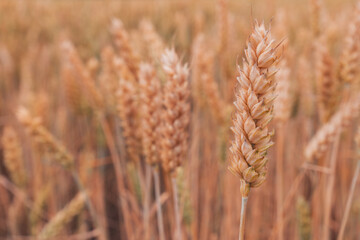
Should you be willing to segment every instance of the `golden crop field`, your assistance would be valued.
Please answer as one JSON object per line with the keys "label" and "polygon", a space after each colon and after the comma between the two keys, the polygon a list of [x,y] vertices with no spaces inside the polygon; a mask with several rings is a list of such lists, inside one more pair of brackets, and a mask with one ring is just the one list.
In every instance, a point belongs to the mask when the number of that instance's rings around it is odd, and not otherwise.
{"label": "golden crop field", "polygon": [[64,239],[179,240],[360,240],[360,81],[360,2],[347,0],[123,0],[1,0],[0,5],[0,240]]}

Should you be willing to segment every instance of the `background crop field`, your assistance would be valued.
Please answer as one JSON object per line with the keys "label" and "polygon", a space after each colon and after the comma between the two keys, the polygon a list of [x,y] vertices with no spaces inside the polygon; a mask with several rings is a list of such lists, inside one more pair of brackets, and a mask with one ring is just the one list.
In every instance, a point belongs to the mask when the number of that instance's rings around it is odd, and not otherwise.
{"label": "background crop field", "polygon": [[359,112],[360,108],[360,2],[348,0],[193,0],[135,0],[131,1],[69,0],[26,1],[1,0],[0,5],[0,239],[102,239],[151,240],[159,239],[190,240],[230,240],[238,238],[241,206],[240,178],[228,170],[233,154],[229,149],[234,140],[233,127],[238,109],[233,105],[240,87],[236,80],[247,57],[243,51],[249,46],[250,35],[262,21],[275,41],[272,46],[278,55],[274,79],[275,107],[268,113],[275,118],[268,124],[269,132],[275,130],[272,140],[275,144],[267,152],[266,180],[261,186],[251,189],[248,200],[245,230],[246,239],[310,240],[329,239],[360,239],[359,151],[360,147]]}

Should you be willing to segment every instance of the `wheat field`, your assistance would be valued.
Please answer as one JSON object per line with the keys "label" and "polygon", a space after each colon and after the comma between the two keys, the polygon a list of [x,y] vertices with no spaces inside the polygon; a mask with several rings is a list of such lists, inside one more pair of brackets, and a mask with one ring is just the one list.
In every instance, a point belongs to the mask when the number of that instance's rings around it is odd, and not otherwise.
{"label": "wheat field", "polygon": [[353,0],[132,0],[62,0],[1,0],[0,8],[0,239],[9,240],[47,239],[202,240],[333,240],[360,239],[360,79],[360,2]]}

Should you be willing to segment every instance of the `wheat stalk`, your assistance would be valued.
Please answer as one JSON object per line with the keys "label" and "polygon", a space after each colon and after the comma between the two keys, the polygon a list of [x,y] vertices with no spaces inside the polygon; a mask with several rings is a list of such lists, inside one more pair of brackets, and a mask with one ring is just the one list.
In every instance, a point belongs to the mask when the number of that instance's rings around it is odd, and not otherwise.
{"label": "wheat stalk", "polygon": [[[345,230],[346,226],[349,216],[353,200],[354,194],[356,187],[357,181],[359,177],[360,173],[360,160],[358,160],[356,166],[352,180],[346,204],[341,223],[339,232],[338,233],[337,240],[341,240],[344,239]],[[355,137],[355,140],[358,152],[357,157],[359,157],[360,145],[360,128],[358,128],[357,133]]]}
{"label": "wheat stalk", "polygon": [[290,86],[290,70],[287,65],[287,61],[284,59],[279,63],[280,69],[277,74],[277,85],[276,89],[277,97],[274,103],[274,118],[277,122],[276,129],[277,132],[276,137],[277,148],[276,149],[276,182],[277,216],[279,223],[280,221],[279,227],[280,226],[278,233],[278,240],[283,240],[283,230],[282,226],[283,216],[283,184],[284,176],[283,178],[284,166],[284,148],[287,122],[290,117],[292,104],[291,105]]}
{"label": "wheat stalk", "polygon": [[234,115],[232,131],[234,132],[234,139],[231,144],[230,151],[230,163],[229,170],[241,179],[241,185],[240,189],[243,200],[240,227],[239,240],[244,239],[244,232],[246,204],[250,188],[259,186],[266,180],[266,166],[268,159],[266,155],[267,149],[272,146],[271,137],[274,134],[268,130],[268,125],[273,117],[273,108],[275,96],[275,83],[274,76],[277,70],[275,64],[279,58],[276,54],[276,47],[274,47],[274,41],[271,36],[270,31],[266,29],[264,23],[255,22],[254,29],[248,40],[242,69],[238,66],[239,75],[237,79],[240,87],[236,95],[236,99],[234,103],[236,110]]}

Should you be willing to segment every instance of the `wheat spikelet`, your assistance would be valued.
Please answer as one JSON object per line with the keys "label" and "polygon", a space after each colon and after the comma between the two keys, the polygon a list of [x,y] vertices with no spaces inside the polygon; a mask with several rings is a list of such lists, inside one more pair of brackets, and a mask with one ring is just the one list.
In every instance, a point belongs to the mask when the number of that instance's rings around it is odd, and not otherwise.
{"label": "wheat spikelet", "polygon": [[274,76],[276,72],[275,64],[278,59],[274,46],[274,42],[269,31],[265,29],[264,23],[255,22],[255,26],[248,40],[242,69],[238,66],[239,75],[237,79],[240,87],[236,95],[236,99],[234,103],[236,110],[233,121],[233,127],[231,128],[234,133],[234,137],[230,149],[230,163],[229,170],[233,173],[241,178],[241,192],[244,198],[248,195],[251,187],[258,187],[263,183],[266,177],[267,151],[273,144],[271,140],[272,133],[269,131],[267,126],[273,117],[273,105],[275,97],[274,91],[275,87]]}
{"label": "wheat spikelet", "polygon": [[162,114],[163,124],[161,129],[162,137],[161,141],[163,166],[165,170],[174,173],[174,170],[179,166],[186,156],[187,148],[187,140],[188,136],[187,129],[190,118],[190,105],[188,101],[189,95],[188,83],[187,79],[188,75],[188,70],[187,65],[182,65],[174,50],[167,49],[162,57],[162,63],[163,69],[167,76],[167,79],[164,88],[164,95],[163,100],[164,110]]}
{"label": "wheat spikelet", "polygon": [[22,149],[17,135],[14,129],[8,126],[4,128],[2,139],[1,137],[3,147],[4,159],[4,163],[6,167],[10,174],[11,179],[17,186],[22,187],[26,186],[27,181],[27,177],[22,157]]}
{"label": "wheat spikelet", "polygon": [[[138,106],[138,94],[135,82],[125,78],[123,73],[119,73],[120,77],[116,94],[117,98],[117,108],[118,114],[121,120],[122,133],[124,137],[127,151],[129,158],[137,162],[139,159],[140,138],[141,140],[139,129],[139,121],[137,108]],[[125,64],[122,59],[116,59],[115,65],[119,69],[126,68]]]}
{"label": "wheat spikelet", "polygon": [[47,223],[41,231],[38,236],[39,239],[51,239],[58,235],[63,228],[77,215],[82,211],[85,205],[86,198],[86,194],[84,193],[78,193],[71,201],[71,202],[60,211],[51,219],[49,223]]}
{"label": "wheat spikelet", "polygon": [[148,20],[142,20],[140,23],[140,29],[143,36],[144,41],[146,44],[147,51],[151,59],[155,61],[159,59],[161,57],[161,53],[164,51],[165,47],[163,41],[154,28],[153,24]]}
{"label": "wheat spikelet", "polygon": [[49,132],[45,128],[42,124],[40,119],[32,117],[26,108],[20,107],[17,112],[17,118],[21,124],[23,124],[27,131],[35,142],[37,143],[39,147],[45,150],[54,161],[63,166],[65,169],[72,170],[74,166],[74,158],[58,140],[54,138],[54,136]]}
{"label": "wheat spikelet", "polygon": [[343,51],[340,60],[339,65],[338,74],[340,81],[348,84],[352,83],[355,79],[358,73],[358,68],[360,61],[360,3],[358,3],[356,7],[355,12],[353,19],[349,24],[348,33],[345,39],[345,43]]}
{"label": "wheat spikelet", "polygon": [[345,128],[349,125],[352,120],[358,116],[360,109],[360,97],[354,97],[346,103],[339,107],[339,109],[337,113],[333,115],[331,119],[318,130],[315,135],[311,140],[306,147],[305,151],[305,155],[307,159],[311,159],[313,157],[321,157],[328,150],[330,146],[333,142],[336,136],[340,130]]}
{"label": "wheat spikelet", "polygon": [[316,51],[316,79],[318,99],[320,118],[323,123],[328,121],[331,116],[334,112],[336,108],[335,107],[337,102],[337,98],[338,82],[336,81],[333,69],[334,69],[334,64],[328,50],[327,45],[324,38],[323,38],[317,42]]}
{"label": "wheat spikelet", "polygon": [[277,85],[276,89],[277,97],[274,104],[274,118],[279,121],[286,121],[289,119],[291,112],[291,106],[292,108],[291,101],[290,88],[291,84],[290,79],[290,70],[287,65],[287,61],[284,59],[280,62],[279,67],[280,69],[277,74]]}
{"label": "wheat spikelet", "polygon": [[125,61],[129,69],[135,78],[137,79],[138,72],[139,68],[139,60],[131,46],[128,34],[123,25],[122,21],[118,19],[114,18],[112,21],[111,26],[111,32],[113,35],[114,40],[115,44],[119,51],[120,55]]}
{"label": "wheat spikelet", "polygon": [[155,69],[149,64],[141,64],[139,74],[139,81],[141,92],[140,97],[142,105],[142,122],[141,126],[142,130],[142,138],[144,153],[146,157],[146,161],[150,164],[155,164],[159,162],[159,156],[158,158],[159,148],[158,140],[159,136],[159,128],[161,121],[161,89],[160,82],[156,75]]}
{"label": "wheat spikelet", "polygon": [[311,238],[311,216],[309,203],[302,197],[298,197],[296,204],[296,209],[297,221],[300,237],[301,240],[310,240]]}
{"label": "wheat spikelet", "polygon": [[80,79],[86,96],[88,101],[95,109],[100,110],[103,108],[104,104],[104,100],[102,96],[99,92],[95,84],[95,83],[86,67],[85,67],[78,54],[72,43],[68,41],[64,41],[62,44],[62,48],[64,51],[66,55],[66,57],[69,62],[73,67],[73,68],[76,72],[77,75]]}

